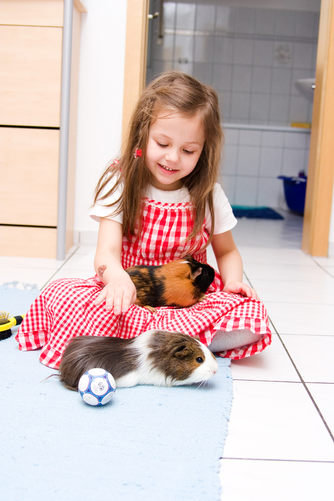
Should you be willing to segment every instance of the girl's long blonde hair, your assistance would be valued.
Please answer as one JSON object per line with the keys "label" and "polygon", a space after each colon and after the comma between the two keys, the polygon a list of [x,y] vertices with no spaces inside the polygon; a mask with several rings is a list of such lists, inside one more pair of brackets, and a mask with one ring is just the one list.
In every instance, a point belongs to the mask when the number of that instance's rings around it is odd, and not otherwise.
{"label": "girl's long blonde hair", "polygon": [[[218,177],[220,157],[223,139],[217,93],[213,88],[202,84],[192,77],[178,71],[171,71],[162,74],[147,86],[139,99],[131,119],[128,136],[118,163],[113,163],[108,166],[98,182],[95,192],[94,202],[102,201],[114,192],[122,184],[122,195],[116,202],[105,206],[110,207],[117,204],[118,208],[110,212],[115,215],[123,211],[123,235],[128,237],[135,234],[135,229],[141,226],[140,221],[142,205],[142,195],[147,185],[151,183],[152,176],[145,164],[145,154],[151,125],[161,110],[166,110],[179,113],[187,117],[191,117],[199,113],[202,117],[205,139],[204,147],[195,168],[189,175],[182,179],[184,186],[188,189],[194,208],[194,227],[188,238],[192,238],[199,233],[204,222],[206,205],[208,204],[212,221],[212,229],[208,244],[212,240],[214,226],[213,189]],[[134,153],[137,148],[142,150],[142,156],[134,159]],[[110,191],[107,186],[110,180],[115,177]]]}

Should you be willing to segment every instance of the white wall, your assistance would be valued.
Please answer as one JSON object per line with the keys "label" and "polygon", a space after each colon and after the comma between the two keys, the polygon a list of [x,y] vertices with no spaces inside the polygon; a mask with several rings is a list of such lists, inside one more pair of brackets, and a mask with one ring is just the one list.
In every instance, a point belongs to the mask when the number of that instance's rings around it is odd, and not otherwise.
{"label": "white wall", "polygon": [[331,221],[329,237],[329,246],[328,253],[329,257],[334,257],[334,187],[333,189],[332,207],[331,216]]}
{"label": "white wall", "polygon": [[78,106],[78,122],[75,209],[75,216],[74,227],[76,235],[80,232],[96,232],[98,228],[96,223],[89,218],[89,211],[95,186],[107,162],[118,155],[120,144],[122,120],[123,91],[126,21],[126,12],[127,4],[126,0],[83,0],[88,13],[82,14]]}

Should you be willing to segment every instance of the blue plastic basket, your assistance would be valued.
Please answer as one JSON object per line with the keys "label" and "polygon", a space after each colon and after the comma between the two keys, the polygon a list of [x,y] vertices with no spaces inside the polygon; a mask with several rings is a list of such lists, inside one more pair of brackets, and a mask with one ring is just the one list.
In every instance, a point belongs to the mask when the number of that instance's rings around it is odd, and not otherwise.
{"label": "blue plastic basket", "polygon": [[290,210],[299,214],[302,215],[304,214],[305,199],[306,191],[307,177],[305,176],[292,177],[282,176],[278,176],[278,179],[282,179],[284,184],[284,191],[287,205]]}

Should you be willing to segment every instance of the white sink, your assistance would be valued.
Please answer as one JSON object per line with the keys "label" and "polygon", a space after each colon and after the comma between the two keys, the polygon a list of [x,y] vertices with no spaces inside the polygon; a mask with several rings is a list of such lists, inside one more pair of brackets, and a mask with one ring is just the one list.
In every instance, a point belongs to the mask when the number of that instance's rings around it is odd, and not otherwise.
{"label": "white sink", "polygon": [[300,79],[294,83],[299,92],[310,101],[313,101],[313,97],[315,86],[315,78],[307,78],[303,79]]}

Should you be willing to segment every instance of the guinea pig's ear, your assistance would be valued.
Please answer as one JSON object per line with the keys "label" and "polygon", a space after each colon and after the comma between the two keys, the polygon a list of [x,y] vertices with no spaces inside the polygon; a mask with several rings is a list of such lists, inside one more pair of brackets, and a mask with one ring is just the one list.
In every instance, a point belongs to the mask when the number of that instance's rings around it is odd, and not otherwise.
{"label": "guinea pig's ear", "polygon": [[190,274],[192,280],[195,280],[200,274],[201,276],[202,270],[201,263],[197,261],[191,256],[187,256],[184,258],[188,260],[187,261],[189,265],[191,273]]}
{"label": "guinea pig's ear", "polygon": [[187,357],[189,354],[190,353],[189,348],[185,345],[180,345],[174,352],[174,356],[179,359],[183,359]]}
{"label": "guinea pig's ear", "polygon": [[195,280],[200,274],[201,276],[202,271],[202,267],[198,267],[198,268],[193,269],[191,273],[192,280]]}

